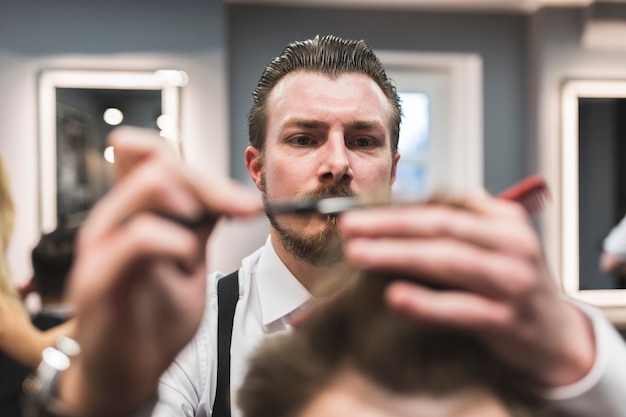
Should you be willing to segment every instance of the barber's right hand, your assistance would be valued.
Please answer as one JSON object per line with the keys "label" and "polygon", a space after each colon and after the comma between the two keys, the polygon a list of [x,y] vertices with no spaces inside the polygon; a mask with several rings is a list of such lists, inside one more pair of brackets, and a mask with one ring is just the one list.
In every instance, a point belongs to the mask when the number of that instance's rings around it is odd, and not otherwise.
{"label": "barber's right hand", "polygon": [[[60,398],[81,415],[91,415],[91,411],[98,410],[97,415],[123,415],[155,393],[159,378],[178,353],[193,337],[202,319],[206,295],[206,242],[216,222],[221,216],[240,217],[262,213],[262,204],[256,192],[227,178],[201,178],[182,162],[168,145],[157,135],[146,129],[124,127],[114,130],[109,139],[115,150],[116,184],[96,205],[81,229],[69,289],[69,298],[76,308],[77,326],[75,336],[83,351],[61,379]],[[192,218],[203,212],[210,213],[213,220],[193,230],[171,220],[172,217]]]}

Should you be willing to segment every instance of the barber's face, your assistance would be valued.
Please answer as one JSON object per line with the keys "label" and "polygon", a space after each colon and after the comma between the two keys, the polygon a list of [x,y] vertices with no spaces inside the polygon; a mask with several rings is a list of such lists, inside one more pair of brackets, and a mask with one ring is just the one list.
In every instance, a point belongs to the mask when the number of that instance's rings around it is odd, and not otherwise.
{"label": "barber's face", "polygon": [[485,392],[473,390],[462,391],[453,395],[436,397],[413,395],[399,395],[384,389],[357,373],[350,373],[341,376],[327,387],[307,405],[297,417],[343,417],[348,416],[371,417],[512,417],[511,413],[493,396]]}
{"label": "barber's face", "polygon": [[[314,196],[347,195],[362,195],[370,197],[388,196],[395,177],[398,155],[391,152],[390,138],[392,109],[383,93],[373,80],[363,74],[344,74],[334,79],[314,72],[299,71],[287,75],[275,87],[270,96],[265,154],[261,158],[256,149],[248,148],[246,157],[251,176],[267,201],[276,202]],[[334,228],[334,222],[320,216],[312,215],[300,216],[282,215],[273,219],[274,230],[293,234],[303,238],[319,241],[320,234],[329,234],[329,228]]]}

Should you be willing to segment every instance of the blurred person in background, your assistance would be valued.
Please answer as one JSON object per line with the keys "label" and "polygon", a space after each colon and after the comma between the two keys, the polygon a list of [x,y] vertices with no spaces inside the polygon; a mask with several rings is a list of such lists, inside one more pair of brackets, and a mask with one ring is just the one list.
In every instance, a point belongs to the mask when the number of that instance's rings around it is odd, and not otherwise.
{"label": "blurred person in background", "polygon": [[19,400],[22,396],[22,381],[41,361],[41,354],[44,348],[54,345],[60,335],[71,333],[72,323],[56,327],[44,333],[33,325],[31,318],[11,280],[6,254],[13,232],[15,213],[11,191],[9,185],[7,172],[3,161],[0,156],[0,242],[1,248],[0,255],[0,415],[7,417],[21,416]]}
{"label": "blurred person in background", "polygon": [[41,306],[31,319],[34,325],[41,330],[47,330],[64,323],[72,317],[73,309],[66,300],[65,295],[66,286],[74,257],[75,251],[75,244],[78,228],[59,227],[51,233],[45,234],[41,237],[37,245],[32,251],[32,258],[34,288],[41,301]]}
{"label": "blurred person in background", "polygon": [[605,238],[603,242],[603,248],[599,263],[599,268],[603,273],[615,275],[622,282],[626,282],[626,216],[624,216],[620,222],[612,228],[608,235]]}

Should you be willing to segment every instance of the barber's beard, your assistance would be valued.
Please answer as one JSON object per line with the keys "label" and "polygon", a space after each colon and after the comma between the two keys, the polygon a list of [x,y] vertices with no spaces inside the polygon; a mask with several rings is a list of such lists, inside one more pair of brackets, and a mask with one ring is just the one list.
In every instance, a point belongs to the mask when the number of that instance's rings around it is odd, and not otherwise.
{"label": "barber's beard", "polygon": [[[320,232],[306,236],[297,228],[288,228],[281,225],[280,216],[268,214],[268,218],[272,226],[276,231],[282,244],[289,253],[315,267],[329,267],[344,261],[344,248],[345,240],[339,230],[337,216],[323,216],[326,224]],[[302,198],[316,198],[340,196],[350,196],[355,195],[349,187],[329,184],[320,187],[312,192],[306,194]],[[262,185],[263,199],[267,202],[265,177],[262,173]]]}
{"label": "barber's beard", "polygon": [[304,236],[295,229],[291,229],[283,228],[274,216],[270,216],[270,222],[277,232],[280,239],[287,251],[296,257],[316,267],[327,267],[335,265],[343,261],[344,240],[338,230],[336,218],[328,217],[326,226],[321,232],[308,236]]}

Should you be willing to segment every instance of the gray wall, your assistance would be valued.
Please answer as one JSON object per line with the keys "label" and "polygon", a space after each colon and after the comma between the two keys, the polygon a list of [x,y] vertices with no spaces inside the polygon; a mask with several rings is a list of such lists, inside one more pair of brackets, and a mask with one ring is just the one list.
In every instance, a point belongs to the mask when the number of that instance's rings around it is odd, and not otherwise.
{"label": "gray wall", "polygon": [[201,0],[188,0],[177,2],[161,0],[110,0],[105,2],[66,0],[31,0],[27,2],[9,1],[3,2],[0,17],[0,48],[21,54],[40,55],[84,52],[90,54],[96,53],[147,52],[190,52],[212,48],[221,48],[223,43],[222,29],[224,25],[221,1]]}
{"label": "gray wall", "polygon": [[266,63],[290,41],[308,38],[318,34],[335,34],[343,37],[365,39],[374,50],[462,52],[474,52],[482,55],[484,68],[484,139],[485,185],[489,191],[498,192],[528,174],[526,79],[526,41],[527,17],[522,15],[427,13],[399,11],[368,11],[314,8],[273,7],[233,5],[228,8],[229,75],[231,144],[231,173],[235,177],[246,181],[248,177],[243,160],[243,152],[248,143],[245,117],[251,104],[251,93]]}

